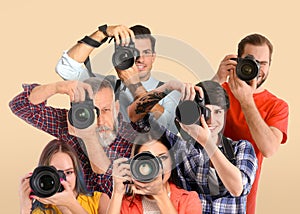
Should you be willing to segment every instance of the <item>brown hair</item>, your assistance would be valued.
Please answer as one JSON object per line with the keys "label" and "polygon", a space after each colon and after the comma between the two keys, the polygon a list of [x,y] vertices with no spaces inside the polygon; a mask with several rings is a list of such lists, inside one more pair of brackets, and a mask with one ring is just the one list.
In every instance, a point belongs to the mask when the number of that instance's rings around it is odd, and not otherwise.
{"label": "brown hair", "polygon": [[269,63],[271,63],[272,54],[273,52],[273,46],[269,40],[264,36],[260,34],[250,34],[241,40],[238,45],[238,57],[240,57],[243,55],[245,46],[248,44],[250,44],[256,46],[261,46],[266,44],[268,46],[269,50]]}
{"label": "brown hair", "polygon": [[57,139],[53,139],[55,140],[50,141],[44,148],[40,156],[39,162],[38,165],[41,166],[49,166],[52,158],[55,153],[62,152],[68,154],[72,161],[74,168],[74,172],[76,176],[76,184],[75,188],[77,193],[88,194],[87,188],[85,183],[84,181],[83,172],[81,167],[80,162],[74,149],[68,144]]}

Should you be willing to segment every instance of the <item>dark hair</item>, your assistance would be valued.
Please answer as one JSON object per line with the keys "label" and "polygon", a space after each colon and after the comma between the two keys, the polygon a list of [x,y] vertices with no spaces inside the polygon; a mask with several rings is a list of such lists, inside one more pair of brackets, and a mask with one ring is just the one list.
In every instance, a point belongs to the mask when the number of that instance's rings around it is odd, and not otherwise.
{"label": "dark hair", "polygon": [[135,25],[129,28],[134,32],[136,40],[137,39],[148,39],[148,38],[150,39],[152,51],[155,53],[155,46],[156,40],[151,34],[151,33],[150,29],[142,25]]}
{"label": "dark hair", "polygon": [[49,166],[52,158],[55,153],[62,152],[68,154],[71,159],[73,163],[74,168],[74,172],[76,176],[76,183],[75,188],[77,193],[88,194],[89,194],[88,190],[87,189],[86,184],[84,180],[83,171],[81,167],[80,162],[74,149],[68,144],[57,139],[53,139],[55,140],[50,141],[44,148],[40,156],[40,157],[38,165],[41,166]]}
{"label": "dark hair", "polygon": [[133,155],[134,155],[138,154],[141,147],[147,143],[151,142],[152,141],[157,141],[163,144],[168,150],[171,160],[171,166],[172,168],[170,177],[168,181],[176,185],[176,186],[180,186],[180,184],[178,174],[176,167],[176,163],[175,159],[174,150],[169,141],[166,134],[166,130],[162,132],[161,133],[161,129],[159,130],[153,127],[152,127],[150,131],[146,133],[141,134],[137,136],[134,142],[133,150],[132,151]]}
{"label": "dark hair", "polygon": [[248,44],[250,44],[256,46],[261,46],[266,44],[268,46],[269,50],[269,63],[271,63],[271,61],[273,50],[273,46],[269,40],[264,36],[259,34],[250,34],[241,40],[238,45],[238,57],[240,57],[243,55],[245,46]]}
{"label": "dark hair", "polygon": [[230,106],[229,102],[229,98],[227,93],[221,85],[217,82],[211,80],[207,80],[207,81],[200,82],[196,85],[201,87],[204,93],[204,98],[205,104],[208,104],[215,105],[219,106],[225,110],[228,110]]}

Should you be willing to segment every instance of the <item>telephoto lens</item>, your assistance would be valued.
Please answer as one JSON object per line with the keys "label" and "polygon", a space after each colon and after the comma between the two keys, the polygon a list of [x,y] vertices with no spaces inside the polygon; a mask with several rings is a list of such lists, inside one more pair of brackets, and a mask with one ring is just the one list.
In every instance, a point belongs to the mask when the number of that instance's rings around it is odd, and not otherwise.
{"label": "telephoto lens", "polygon": [[62,192],[64,189],[60,182],[61,177],[62,178],[66,181],[66,177],[63,171],[59,170],[56,170],[56,168],[52,166],[38,166],[33,172],[32,176],[30,178],[30,186],[33,192],[33,194],[39,197],[44,198],[49,197],[57,193],[58,192]]}
{"label": "telephoto lens", "polygon": [[140,153],[136,155],[131,159],[130,160],[130,169],[132,177],[136,180],[145,183],[153,181],[158,175],[160,170],[161,168],[162,170],[162,165],[161,160],[148,151],[146,151]]}
{"label": "telephoto lens", "polygon": [[238,78],[242,80],[247,82],[257,77],[259,73],[260,66],[252,55],[248,55],[244,58],[237,58],[236,75],[237,73]]}

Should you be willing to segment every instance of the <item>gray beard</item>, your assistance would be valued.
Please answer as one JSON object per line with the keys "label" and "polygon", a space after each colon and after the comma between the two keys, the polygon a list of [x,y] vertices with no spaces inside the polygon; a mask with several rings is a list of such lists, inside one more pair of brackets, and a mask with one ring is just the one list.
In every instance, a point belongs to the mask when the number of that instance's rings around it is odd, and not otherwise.
{"label": "gray beard", "polygon": [[116,133],[115,131],[111,131],[109,134],[105,133],[100,133],[99,136],[99,141],[101,146],[105,148],[109,146],[115,139],[116,137]]}

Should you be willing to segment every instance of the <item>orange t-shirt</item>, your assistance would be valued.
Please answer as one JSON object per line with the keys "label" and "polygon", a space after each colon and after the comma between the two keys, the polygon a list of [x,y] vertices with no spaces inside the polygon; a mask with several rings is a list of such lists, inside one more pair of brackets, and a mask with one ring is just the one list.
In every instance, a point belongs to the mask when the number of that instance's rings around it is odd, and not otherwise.
{"label": "orange t-shirt", "polygon": [[[247,214],[254,214],[256,205],[256,197],[261,168],[263,160],[263,156],[253,139],[238,100],[234,96],[231,91],[227,82],[222,85],[227,92],[229,97],[230,103],[230,107],[227,113],[226,120],[226,124],[224,132],[224,136],[228,137],[234,140],[240,140],[242,139],[250,141],[254,147],[258,161],[258,169],[256,173],[256,177],[251,190],[247,198]],[[255,103],[259,112],[261,116],[268,126],[275,127],[280,130],[283,134],[282,145],[286,142],[287,138],[288,116],[289,112],[287,103],[281,99],[278,98],[265,89],[264,91],[253,95]]]}
{"label": "orange t-shirt", "polygon": [[[175,208],[178,212],[180,214],[193,214],[202,213],[202,207],[201,202],[197,193],[197,192],[193,191],[189,191],[176,187],[174,184],[170,183],[170,193],[171,191],[170,199]],[[120,214],[142,214],[143,212],[143,208],[142,201],[140,197],[136,196],[131,205],[130,202],[131,198],[129,198],[123,197],[121,210]]]}

